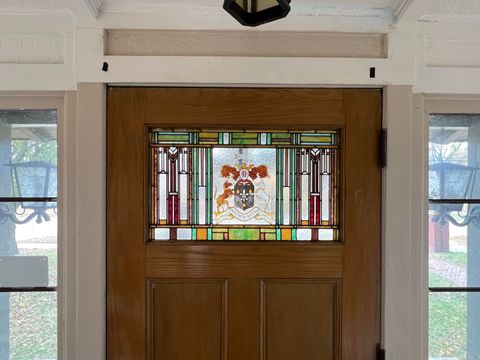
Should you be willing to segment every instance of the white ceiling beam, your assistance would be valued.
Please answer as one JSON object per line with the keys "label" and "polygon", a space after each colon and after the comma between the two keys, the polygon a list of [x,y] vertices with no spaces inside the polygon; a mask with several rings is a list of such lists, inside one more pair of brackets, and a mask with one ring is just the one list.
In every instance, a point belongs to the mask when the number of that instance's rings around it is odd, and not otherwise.
{"label": "white ceiling beam", "polygon": [[435,4],[437,0],[399,0],[397,6],[393,10],[397,12],[395,16],[395,21],[397,25],[401,25],[401,23],[408,24],[414,23],[422,16],[430,13],[435,8]]}
{"label": "white ceiling beam", "polygon": [[392,14],[395,21],[396,22],[398,22],[406,11],[413,1],[414,0],[398,0],[393,4],[392,9]]}
{"label": "white ceiling beam", "polygon": [[66,5],[77,19],[88,20],[92,20],[97,19],[100,14],[101,8],[101,0],[64,0]]}

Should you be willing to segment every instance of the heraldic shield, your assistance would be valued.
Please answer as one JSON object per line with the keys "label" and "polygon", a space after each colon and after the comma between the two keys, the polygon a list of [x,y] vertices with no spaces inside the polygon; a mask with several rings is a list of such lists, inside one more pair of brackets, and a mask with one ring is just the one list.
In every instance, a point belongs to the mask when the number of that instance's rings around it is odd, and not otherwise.
{"label": "heraldic shield", "polygon": [[254,207],[255,186],[250,180],[246,179],[241,179],[234,185],[235,201],[234,199],[235,206],[244,210]]}

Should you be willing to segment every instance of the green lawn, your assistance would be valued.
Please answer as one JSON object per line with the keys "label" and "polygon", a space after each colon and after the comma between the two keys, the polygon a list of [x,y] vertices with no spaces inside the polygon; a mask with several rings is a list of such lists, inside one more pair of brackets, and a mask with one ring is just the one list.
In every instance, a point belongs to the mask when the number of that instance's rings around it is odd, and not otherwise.
{"label": "green lawn", "polygon": [[[467,297],[466,293],[430,293],[429,298],[429,356],[433,358],[456,358],[460,360],[466,360],[467,338]],[[467,265],[467,254],[464,252],[450,252],[446,253],[438,253],[430,254],[431,257],[447,262],[460,267],[466,269]],[[458,285],[441,275],[429,272],[429,287],[449,287]]]}
{"label": "green lawn", "polygon": [[[55,292],[49,293],[10,293],[10,360],[44,360],[57,359],[57,295]],[[56,286],[57,282],[57,275],[56,271],[57,263],[57,249],[20,249],[20,255],[27,256],[47,256],[49,260],[49,286]]]}
{"label": "green lawn", "polygon": [[10,360],[36,360],[57,359],[57,298],[56,293],[12,293],[10,296]]}
{"label": "green lawn", "polygon": [[466,360],[467,336],[467,297],[465,293],[431,293],[429,297],[429,356],[439,358],[457,357],[460,360]]}
{"label": "green lawn", "polygon": [[447,261],[453,264],[461,267],[466,269],[467,265],[467,253],[465,252],[448,252],[444,253],[434,253],[430,254],[430,256],[441,260]]}

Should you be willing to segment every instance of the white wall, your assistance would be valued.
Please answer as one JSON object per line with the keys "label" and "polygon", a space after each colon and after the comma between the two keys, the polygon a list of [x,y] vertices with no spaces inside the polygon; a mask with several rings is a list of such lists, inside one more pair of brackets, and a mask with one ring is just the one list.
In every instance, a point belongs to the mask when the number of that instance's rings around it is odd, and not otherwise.
{"label": "white wall", "polygon": [[[411,4],[396,24],[378,16],[311,16],[297,12],[281,21],[265,25],[259,30],[369,32],[388,33],[389,56],[385,59],[325,58],[299,58],[277,57],[262,58],[193,56],[189,57],[154,57],[104,56],[104,28],[223,30],[243,29],[220,8],[207,13],[196,9],[188,10],[169,6],[157,13],[140,12],[130,14],[118,12],[102,13],[97,20],[83,16],[76,17],[68,13],[25,15],[0,14],[0,90],[76,90],[78,82],[185,84],[192,83],[215,84],[332,85],[364,86],[411,85],[415,92],[434,93],[480,93],[480,22],[478,16],[460,16],[457,9],[449,1],[415,0]],[[369,79],[369,67],[376,67],[376,79]],[[100,70],[104,61],[110,64],[108,73]],[[466,7],[463,12],[478,10]]]}

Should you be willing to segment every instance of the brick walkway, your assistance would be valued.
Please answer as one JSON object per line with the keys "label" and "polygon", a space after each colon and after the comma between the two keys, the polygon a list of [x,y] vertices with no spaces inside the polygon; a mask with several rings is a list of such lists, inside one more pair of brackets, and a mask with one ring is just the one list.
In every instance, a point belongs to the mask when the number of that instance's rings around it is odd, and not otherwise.
{"label": "brick walkway", "polygon": [[430,272],[432,272],[447,279],[455,285],[453,286],[463,287],[467,286],[467,273],[466,269],[459,266],[443,260],[437,258],[431,257],[429,263]]}

